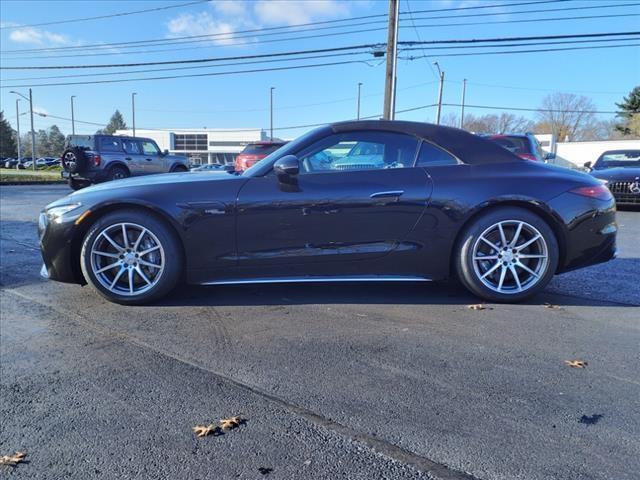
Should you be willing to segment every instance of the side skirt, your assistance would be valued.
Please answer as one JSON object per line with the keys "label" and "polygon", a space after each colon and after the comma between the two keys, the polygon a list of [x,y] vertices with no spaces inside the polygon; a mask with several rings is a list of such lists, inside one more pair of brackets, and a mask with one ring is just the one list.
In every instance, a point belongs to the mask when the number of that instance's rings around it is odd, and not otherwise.
{"label": "side skirt", "polygon": [[287,283],[305,283],[316,282],[320,283],[347,282],[428,282],[432,281],[430,278],[417,276],[352,276],[336,277],[314,276],[312,277],[285,277],[263,278],[235,279],[220,280],[204,282],[199,283],[202,285],[222,285],[245,284]]}

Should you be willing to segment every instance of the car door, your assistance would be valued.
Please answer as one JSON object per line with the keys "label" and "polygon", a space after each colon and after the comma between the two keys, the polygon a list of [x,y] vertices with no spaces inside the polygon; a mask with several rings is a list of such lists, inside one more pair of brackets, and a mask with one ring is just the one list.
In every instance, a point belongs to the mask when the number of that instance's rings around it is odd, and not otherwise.
{"label": "car door", "polygon": [[122,144],[125,154],[124,158],[132,176],[138,175],[142,175],[146,173],[146,161],[142,153],[142,148],[140,143],[137,139],[129,138],[122,138]]}
{"label": "car door", "polygon": [[142,139],[140,143],[144,160],[144,170],[146,174],[155,173],[162,173],[166,172],[164,157],[161,154],[160,150],[156,144],[156,143],[150,140]]}
{"label": "car door", "polygon": [[[301,170],[293,185],[282,184],[272,172],[264,176],[250,178],[239,191],[237,203],[237,248],[240,267],[258,267],[267,265],[288,266],[291,273],[295,273],[295,266],[302,266],[306,273],[312,272],[311,264],[327,265],[331,262],[341,262],[339,267],[328,267],[330,271],[353,274],[362,273],[362,261],[373,260],[385,256],[396,249],[416,224],[429,201],[432,184],[425,170],[414,166],[419,141],[412,136],[388,132],[365,132],[361,131],[329,135],[297,153]],[[361,141],[377,145],[381,153],[380,159],[361,155],[348,156]]]}

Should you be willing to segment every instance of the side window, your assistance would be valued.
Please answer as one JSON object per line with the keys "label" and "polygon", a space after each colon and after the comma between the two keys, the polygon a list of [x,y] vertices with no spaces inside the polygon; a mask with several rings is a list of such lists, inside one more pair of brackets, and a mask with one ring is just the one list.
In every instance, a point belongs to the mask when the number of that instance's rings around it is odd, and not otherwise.
{"label": "side window", "polygon": [[125,139],[122,142],[125,152],[129,154],[140,154],[141,152],[140,146],[137,140]]}
{"label": "side window", "polygon": [[101,152],[122,152],[122,146],[120,141],[118,138],[110,137],[100,137],[100,142],[99,148]]}
{"label": "side window", "polygon": [[454,165],[459,163],[455,157],[438,147],[428,142],[423,142],[421,146],[416,165],[422,167],[449,165]]}
{"label": "side window", "polygon": [[151,141],[141,141],[142,149],[144,154],[147,155],[157,155],[159,154],[159,150],[155,143]]}
{"label": "side window", "polygon": [[388,132],[370,131],[362,131],[332,135],[319,141],[299,154],[301,166],[301,173],[331,172],[412,167],[414,162],[418,143],[416,138],[408,135]]}

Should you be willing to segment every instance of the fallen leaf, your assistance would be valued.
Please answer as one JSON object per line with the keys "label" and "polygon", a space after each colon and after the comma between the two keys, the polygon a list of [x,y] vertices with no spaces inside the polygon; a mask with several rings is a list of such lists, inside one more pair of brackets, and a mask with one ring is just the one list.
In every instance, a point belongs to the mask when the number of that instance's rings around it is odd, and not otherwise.
{"label": "fallen leaf", "polygon": [[267,475],[273,471],[273,468],[265,467],[259,467],[258,470],[262,475]]}
{"label": "fallen leaf", "polygon": [[580,418],[579,423],[581,423],[589,425],[595,424],[605,415],[603,414],[594,414],[590,416],[584,415]]}
{"label": "fallen leaf", "polygon": [[560,308],[560,306],[555,304],[545,303],[544,302],[544,306],[545,308],[554,309]]}
{"label": "fallen leaf", "polygon": [[236,416],[226,419],[221,419],[220,421],[220,425],[223,430],[236,428],[240,425],[242,421],[241,417],[237,416]]}
{"label": "fallen leaf", "polygon": [[472,305],[468,305],[468,309],[475,310],[480,310],[491,309],[491,308],[486,306],[483,304],[474,304]]}
{"label": "fallen leaf", "polygon": [[565,363],[566,364],[571,367],[576,368],[585,368],[588,364],[588,362],[580,360],[566,360]]}
{"label": "fallen leaf", "polygon": [[16,452],[12,455],[5,455],[0,457],[0,465],[9,465],[14,466],[19,463],[23,462],[26,456],[26,452]]}
{"label": "fallen leaf", "polygon": [[211,424],[207,426],[196,426],[192,428],[193,432],[195,433],[197,437],[204,437],[210,434],[214,434],[214,435],[219,431],[219,427],[215,425]]}

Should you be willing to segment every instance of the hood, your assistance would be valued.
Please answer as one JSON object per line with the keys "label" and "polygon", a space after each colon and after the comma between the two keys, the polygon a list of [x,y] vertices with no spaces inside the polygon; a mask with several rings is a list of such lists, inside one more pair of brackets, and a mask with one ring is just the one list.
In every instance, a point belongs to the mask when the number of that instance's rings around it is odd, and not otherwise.
{"label": "hood", "polygon": [[640,179],[640,168],[636,167],[617,167],[613,168],[598,170],[594,170],[590,172],[591,175],[597,178],[610,181],[632,181]]}

